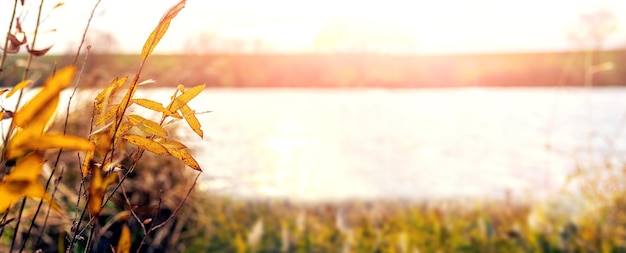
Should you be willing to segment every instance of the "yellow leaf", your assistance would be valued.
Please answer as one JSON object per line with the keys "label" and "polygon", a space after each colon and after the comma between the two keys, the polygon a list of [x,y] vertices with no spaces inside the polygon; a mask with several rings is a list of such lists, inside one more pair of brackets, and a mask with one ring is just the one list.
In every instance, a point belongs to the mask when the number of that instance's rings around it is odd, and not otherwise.
{"label": "yellow leaf", "polygon": [[185,104],[180,109],[186,121],[196,134],[198,134],[202,139],[203,135],[203,131],[201,130],[201,126],[198,120],[195,115],[195,111],[191,110],[189,106]]}
{"label": "yellow leaf", "polygon": [[26,87],[26,86],[32,82],[31,80],[24,80],[17,84],[6,96],[6,98],[8,98],[15,94],[17,92],[21,90]]}
{"label": "yellow leaf", "polygon": [[169,151],[171,155],[183,162],[186,165],[197,171],[202,171],[198,163],[197,162],[186,149],[170,149]]}
{"label": "yellow leaf", "polygon": [[[118,137],[124,134],[130,129],[133,127],[133,126],[134,125],[129,122],[125,122],[121,123],[119,128],[118,129],[116,134],[115,132],[115,138],[120,138]],[[111,131],[115,130],[112,127]]]}
{"label": "yellow leaf", "polygon": [[29,198],[37,200],[42,199],[47,202],[51,205],[52,209],[59,213],[63,213],[63,210],[56,203],[52,198],[52,196],[46,193],[44,186],[37,182],[33,182],[26,188],[25,192],[25,196]]}
{"label": "yellow leaf", "polygon": [[[123,115],[126,109],[130,106],[132,102],[132,98],[133,98],[137,88],[137,86],[131,84],[131,85],[120,102],[120,103],[121,104],[117,105],[117,109],[115,115],[115,116],[119,115]],[[119,117],[118,117],[116,121],[116,124],[123,118]]]}
{"label": "yellow leaf", "polygon": [[192,99],[200,93],[202,92],[206,85],[199,85],[194,87],[187,90],[173,100],[168,107],[169,111],[174,112],[178,110],[185,105]]}
{"label": "yellow leaf", "polygon": [[112,81],[111,84],[104,89],[98,94],[94,100],[94,104],[93,115],[98,117],[102,112],[108,105],[110,103],[111,99],[115,94],[120,87],[124,84],[128,77],[124,77],[122,78],[118,78]]}
{"label": "yellow leaf", "polygon": [[93,177],[89,184],[88,189],[89,199],[88,203],[88,207],[89,213],[93,216],[98,216],[101,210],[104,196],[106,189],[110,184],[114,183],[117,178],[115,173],[110,174],[105,178],[103,180],[102,171],[99,167],[92,170],[93,174]]}
{"label": "yellow leaf", "polygon": [[16,133],[7,145],[4,156],[8,161],[16,158],[27,152],[34,150],[60,149],[71,150],[93,150],[94,148],[93,144],[86,139],[79,137],[68,135],[64,135],[60,133],[46,133],[42,135],[36,134],[31,131],[21,131]]}
{"label": "yellow leaf", "polygon": [[93,162],[95,152],[93,151],[87,151],[81,167],[81,171],[83,178],[85,178],[90,174],[93,169],[94,160]]}
{"label": "yellow leaf", "polygon": [[155,137],[154,140],[162,145],[167,149],[169,150],[174,149],[183,149],[187,148],[185,145],[177,141],[171,140],[161,137]]}
{"label": "yellow leaf", "polygon": [[44,86],[37,95],[36,95],[23,107],[15,113],[13,120],[16,126],[24,128],[45,108],[54,97],[58,96],[62,89],[66,88],[70,84],[75,72],[75,66],[69,66],[60,70],[52,77],[45,82]]}
{"label": "yellow leaf", "polygon": [[125,134],[122,138],[131,144],[143,149],[147,150],[153,153],[160,155],[169,155],[169,153],[167,149],[160,144],[148,138],[142,136],[130,134],[126,135]]}
{"label": "yellow leaf", "polygon": [[108,109],[105,113],[105,114],[100,116],[96,121],[96,125],[100,125],[103,124],[110,119],[111,119],[117,115],[119,107],[118,109],[118,106],[120,105],[114,105],[114,106]]}
{"label": "yellow leaf", "polygon": [[30,122],[25,128],[25,131],[31,131],[34,133],[42,133],[48,129],[50,125],[54,122],[54,115],[56,114],[59,102],[59,96],[57,95],[50,100],[47,105],[39,111],[39,112]]}
{"label": "yellow leaf", "polygon": [[133,103],[152,110],[157,112],[161,112],[165,114],[166,116],[170,116],[176,118],[183,118],[176,112],[172,112],[164,108],[162,104],[148,99],[133,99]]}
{"label": "yellow leaf", "polygon": [[25,157],[18,160],[16,165],[9,174],[5,176],[4,180],[9,181],[24,181],[35,182],[41,174],[42,167],[45,162],[44,158],[40,155],[34,152],[32,152]]}
{"label": "yellow leaf", "polygon": [[151,55],[153,50],[164,35],[168,28],[172,19],[185,7],[186,0],[182,0],[170,8],[164,15],[159,22],[157,26],[150,35],[144,44],[142,51],[142,61],[144,61]]}
{"label": "yellow leaf", "polygon": [[[178,84],[177,89],[179,91],[182,93],[186,92],[185,91],[184,85],[180,84]],[[173,100],[173,97],[172,98]]]}
{"label": "yellow leaf", "polygon": [[157,123],[153,121],[144,118],[138,115],[128,115],[126,116],[130,123],[137,127],[141,130],[149,134],[161,136],[166,136],[167,134],[166,130]]}
{"label": "yellow leaf", "polygon": [[62,209],[56,204],[50,195],[45,192],[45,187],[37,182],[23,181],[14,181],[5,179],[0,185],[0,196],[3,196],[0,199],[0,213],[2,213],[10,207],[17,201],[22,198],[25,197],[38,200],[38,199],[42,199],[47,202],[51,205],[52,209],[59,213],[63,213]]}
{"label": "yellow leaf", "polygon": [[109,136],[109,132],[104,132],[104,131],[94,135],[92,138],[92,141],[95,145],[95,150],[98,154],[103,156],[108,153],[111,149],[112,144],[111,142],[112,140],[110,134]]}
{"label": "yellow leaf", "polygon": [[130,230],[127,225],[124,225],[121,232],[120,238],[117,245],[117,248],[116,252],[121,253],[128,253],[130,252],[131,244],[131,237]]}

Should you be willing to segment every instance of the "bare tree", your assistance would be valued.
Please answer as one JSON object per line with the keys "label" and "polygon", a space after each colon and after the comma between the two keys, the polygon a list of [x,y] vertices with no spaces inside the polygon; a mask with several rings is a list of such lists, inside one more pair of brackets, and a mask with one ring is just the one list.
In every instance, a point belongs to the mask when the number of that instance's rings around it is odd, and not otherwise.
{"label": "bare tree", "polygon": [[616,31],[617,27],[617,19],[613,13],[605,9],[601,9],[586,13],[581,15],[576,29],[570,32],[569,38],[576,43],[582,48],[586,50],[601,50],[606,39]]}

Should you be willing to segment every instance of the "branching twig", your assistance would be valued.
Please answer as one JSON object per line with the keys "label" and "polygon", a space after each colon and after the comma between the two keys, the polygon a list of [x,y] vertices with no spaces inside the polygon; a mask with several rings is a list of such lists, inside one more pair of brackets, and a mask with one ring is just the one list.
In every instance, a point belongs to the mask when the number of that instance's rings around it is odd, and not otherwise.
{"label": "branching twig", "polygon": [[[38,238],[35,244],[34,244],[36,248],[40,243],[45,229],[47,225],[48,220],[51,210],[50,206],[46,212],[46,213],[42,227],[39,234],[37,238]],[[54,188],[51,194],[51,198],[55,198],[54,197],[58,189],[58,186],[62,178],[62,176],[64,172],[65,167],[62,167],[60,173],[60,174],[56,179],[54,184]]]}
{"label": "branching twig", "polygon": [[147,231],[145,225],[143,222],[137,215],[133,209],[133,207],[126,193],[124,186],[121,186],[121,191],[127,204],[129,208],[129,210],[133,217],[134,217],[141,227],[143,232],[143,236],[140,244],[137,250],[138,253],[144,243],[147,236]]}
{"label": "branching twig", "polygon": [[12,218],[8,220],[11,220],[9,221],[7,220],[9,209],[8,207],[5,211],[4,209],[4,213],[0,221],[1,225],[2,224],[4,225],[0,226],[0,238],[1,238],[4,232],[5,225],[6,225],[11,221],[15,219]]}
{"label": "branching twig", "polygon": [[[0,77],[2,77],[2,75],[7,56],[7,50],[9,42],[9,38],[8,35],[5,39],[5,41],[2,56],[0,60]],[[17,11],[18,0],[15,0],[14,3],[11,19],[9,23],[9,27],[7,31],[9,33],[10,33],[13,27],[13,23],[15,19],[16,9]],[[5,142],[6,144],[6,139]]]}
{"label": "branching twig", "polygon": [[191,194],[196,185],[198,180],[201,173],[197,173],[192,185],[191,186],[183,199],[179,204],[172,215],[167,218],[166,220],[150,229],[148,232],[150,233],[163,226],[175,217],[182,207],[183,205]]}
{"label": "branching twig", "polygon": [[[71,104],[76,92],[78,88],[78,85],[86,64],[86,61],[89,55],[89,50],[88,50],[81,68],[76,79],[73,91],[69,98],[66,109],[66,113],[64,123],[63,132],[64,136],[67,132],[67,128],[70,111]],[[50,175],[47,180],[44,191],[47,191],[49,185],[51,180],[55,173],[59,163],[61,154],[63,151],[61,148],[57,153],[54,165],[52,166],[52,170]],[[29,227],[28,231],[20,249],[20,253],[22,252],[26,244],[26,242],[37,219],[33,219]],[[34,217],[37,217],[42,205],[44,200],[41,199],[36,210]],[[45,225],[42,228],[43,231],[45,229]],[[47,221],[47,215],[46,218]]]}
{"label": "branching twig", "polygon": [[77,62],[80,52],[85,41],[86,35],[90,26],[90,24],[94,15],[95,12],[101,1],[102,0],[98,0],[92,9],[92,11],[89,18],[86,26],[82,36],[81,43],[80,43],[73,61],[73,65],[74,64]]}

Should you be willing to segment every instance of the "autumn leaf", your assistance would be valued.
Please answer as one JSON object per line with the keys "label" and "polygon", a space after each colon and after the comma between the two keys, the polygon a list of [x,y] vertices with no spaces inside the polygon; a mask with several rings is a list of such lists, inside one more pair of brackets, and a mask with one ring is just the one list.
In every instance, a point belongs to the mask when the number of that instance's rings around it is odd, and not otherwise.
{"label": "autumn leaf", "polygon": [[187,90],[173,100],[168,107],[168,109],[172,112],[174,112],[178,110],[185,105],[192,99],[202,92],[206,85],[198,85]]}
{"label": "autumn leaf", "polygon": [[117,177],[115,173],[111,173],[105,178],[102,177],[102,168],[94,168],[92,171],[93,177],[89,185],[88,190],[89,197],[88,206],[89,213],[93,216],[98,216],[101,210],[104,196],[107,188],[110,184],[114,183]]}
{"label": "autumn leaf", "polygon": [[62,211],[58,205],[54,202],[51,196],[46,193],[44,188],[37,180],[41,173],[44,160],[40,154],[32,152],[28,155],[18,160],[16,165],[9,174],[5,176],[0,184],[0,206],[0,214],[8,208],[16,201],[24,197],[28,197],[34,199],[43,199],[49,203],[55,211],[62,213]]}
{"label": "autumn leaf", "polygon": [[94,160],[95,151],[93,150],[89,150],[91,151],[87,151],[85,157],[81,166],[81,171],[83,178],[86,178],[91,172],[94,168],[93,163],[94,163],[93,158]]}
{"label": "autumn leaf", "polygon": [[[117,109],[114,115],[123,115],[126,109],[130,106],[132,102],[132,98],[133,98],[136,91],[137,86],[131,86],[127,91],[117,107]],[[121,120],[123,118],[119,117],[121,118],[117,118],[117,120]],[[108,117],[108,111],[107,113],[106,117],[107,115]],[[120,121],[115,121],[118,122]]]}
{"label": "autumn leaf", "polygon": [[141,130],[149,134],[162,136],[166,136],[167,134],[166,130],[157,123],[153,121],[144,118],[138,115],[127,115],[126,117],[130,123],[137,127]]}
{"label": "autumn leaf", "polygon": [[4,156],[8,160],[12,160],[21,156],[24,154],[34,150],[60,149],[71,150],[94,150],[94,145],[86,139],[80,137],[68,135],[64,135],[60,133],[53,133],[37,134],[30,131],[23,130],[16,133],[13,138],[9,140]]}
{"label": "autumn leaf", "polygon": [[24,36],[22,40],[19,40],[14,34],[8,33],[7,36],[7,38],[9,42],[8,48],[6,48],[6,52],[11,54],[18,53],[20,49],[21,45],[25,44],[26,42],[26,37]]}
{"label": "autumn leaf", "polygon": [[183,149],[187,148],[185,145],[177,141],[172,140],[164,138],[165,137],[155,137],[154,140],[162,145],[167,149],[169,150],[172,149]]}
{"label": "autumn leaf", "polygon": [[169,116],[176,118],[183,118],[176,112],[171,112],[171,111],[164,108],[162,104],[152,100],[146,99],[133,99],[133,103],[146,108],[154,111],[163,113],[164,115]]}
{"label": "autumn leaf", "polygon": [[52,77],[47,80],[40,92],[36,95],[25,105],[15,113],[13,121],[17,127],[24,128],[34,119],[40,114],[40,112],[48,107],[51,100],[59,95],[62,89],[66,88],[70,84],[76,70],[75,66],[69,66],[60,70]]}
{"label": "autumn leaf", "polygon": [[104,155],[108,153],[111,149],[112,145],[111,140],[112,142],[109,132],[105,131],[103,131],[92,136],[91,141],[95,146],[95,151],[100,155]]}
{"label": "autumn leaf", "polygon": [[[120,124],[120,126],[115,134],[115,135],[116,140],[120,136],[124,134],[133,127],[133,126],[134,125],[129,122],[124,122]],[[114,130],[115,129],[111,128],[111,135]]]}
{"label": "autumn leaf", "polygon": [[8,94],[7,92],[6,98],[8,98],[15,94],[16,92],[21,90],[29,84],[33,82],[30,80],[25,80],[23,81],[22,81],[16,85],[15,86]]}
{"label": "autumn leaf", "polygon": [[18,161],[15,167],[11,171],[5,178],[5,180],[14,181],[24,181],[35,182],[38,178],[42,171],[42,167],[45,162],[44,158],[40,155],[32,151],[31,153]]}
{"label": "autumn leaf", "polygon": [[37,49],[32,48],[31,49],[29,45],[26,45],[26,46],[28,53],[34,56],[42,56],[46,54],[52,47],[53,46],[49,46],[49,47],[37,50]]}
{"label": "autumn leaf", "polygon": [[47,106],[46,106],[40,110],[36,117],[31,120],[27,128],[23,130],[28,131],[38,134],[40,134],[47,130],[54,120],[54,116],[58,107],[59,101],[60,100],[59,96],[55,96],[49,101]]}
{"label": "autumn leaf", "polygon": [[117,248],[116,252],[121,253],[128,253],[130,252],[131,244],[131,237],[130,230],[127,225],[124,225],[121,232],[119,242],[118,240]]}
{"label": "autumn leaf", "polygon": [[137,135],[129,134],[122,136],[122,138],[131,144],[143,149],[147,150],[153,153],[160,155],[170,155],[167,149],[160,144],[154,141],[149,138]]}
{"label": "autumn leaf", "polygon": [[104,89],[98,94],[94,100],[94,104],[93,115],[95,116],[99,116],[105,108],[106,108],[117,91],[126,81],[127,77],[117,78],[111,82],[111,84]]}
{"label": "autumn leaf", "polygon": [[201,130],[201,126],[198,120],[195,115],[195,111],[191,110],[191,108],[187,105],[183,105],[180,110],[184,116],[185,119],[188,124],[193,130],[196,134],[198,134],[202,139],[203,135],[203,131]]}
{"label": "autumn leaf", "polygon": [[0,199],[0,213],[2,213],[10,207],[17,201],[24,197],[26,197],[37,200],[42,199],[47,202],[51,205],[52,209],[59,213],[63,213],[63,210],[56,203],[49,194],[46,193],[44,186],[37,182],[21,181],[14,181],[5,179],[0,185],[0,196],[3,196]]}
{"label": "autumn leaf", "polygon": [[198,163],[197,162],[186,149],[187,147],[183,144],[177,141],[172,140],[161,137],[155,137],[154,141],[162,145],[166,149],[168,153],[176,158],[181,161],[188,166],[198,171],[202,171]]}
{"label": "autumn leaf", "polygon": [[100,125],[113,118],[118,114],[119,106],[120,105],[114,105],[114,106],[110,108],[102,115],[96,120],[96,125]]}
{"label": "autumn leaf", "polygon": [[164,15],[159,22],[157,26],[150,35],[144,44],[141,55],[142,55],[142,61],[145,61],[152,53],[154,49],[166,32],[172,20],[185,6],[186,0],[182,0],[175,5],[170,8]]}
{"label": "autumn leaf", "polygon": [[197,162],[186,149],[168,149],[168,152],[174,157],[181,161],[186,165],[197,171],[202,171],[198,163]]}

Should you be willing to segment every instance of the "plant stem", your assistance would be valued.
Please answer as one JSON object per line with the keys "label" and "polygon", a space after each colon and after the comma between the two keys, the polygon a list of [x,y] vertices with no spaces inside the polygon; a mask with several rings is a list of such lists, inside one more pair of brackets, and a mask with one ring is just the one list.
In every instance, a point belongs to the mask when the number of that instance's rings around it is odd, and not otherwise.
{"label": "plant stem", "polygon": [[[0,77],[2,77],[3,70],[7,55],[7,49],[9,44],[9,40],[8,35],[5,40],[2,56],[0,60]],[[18,0],[15,0],[14,3],[11,19],[9,23],[9,27],[7,31],[9,33],[10,33],[12,28],[13,28],[13,23],[15,19],[15,16],[18,3]]]}

